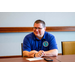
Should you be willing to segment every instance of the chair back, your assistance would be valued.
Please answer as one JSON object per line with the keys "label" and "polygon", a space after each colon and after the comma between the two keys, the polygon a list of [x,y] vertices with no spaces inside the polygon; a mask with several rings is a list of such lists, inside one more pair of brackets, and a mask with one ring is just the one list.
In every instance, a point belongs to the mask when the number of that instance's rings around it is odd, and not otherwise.
{"label": "chair back", "polygon": [[23,43],[21,43],[21,48],[22,56],[23,58]]}
{"label": "chair back", "polygon": [[66,42],[61,42],[62,44],[62,55],[68,55],[75,54],[75,41],[68,41]]}

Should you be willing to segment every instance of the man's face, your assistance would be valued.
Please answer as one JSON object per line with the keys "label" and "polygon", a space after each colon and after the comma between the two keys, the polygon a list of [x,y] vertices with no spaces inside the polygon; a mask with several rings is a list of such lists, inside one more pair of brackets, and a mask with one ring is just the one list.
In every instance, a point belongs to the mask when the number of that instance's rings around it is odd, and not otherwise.
{"label": "man's face", "polygon": [[44,33],[46,29],[46,27],[43,27],[42,23],[37,23],[39,24],[35,23],[34,24],[33,31],[36,37],[43,37]]}

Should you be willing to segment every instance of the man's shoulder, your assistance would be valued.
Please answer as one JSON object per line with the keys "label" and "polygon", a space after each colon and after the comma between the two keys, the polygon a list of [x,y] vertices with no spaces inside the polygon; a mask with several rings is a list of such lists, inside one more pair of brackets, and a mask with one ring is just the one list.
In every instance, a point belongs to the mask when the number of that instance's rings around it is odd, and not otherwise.
{"label": "man's shoulder", "polygon": [[56,37],[52,34],[48,32],[45,32],[45,37],[47,40],[51,40],[55,38]]}
{"label": "man's shoulder", "polygon": [[28,34],[24,37],[29,38],[33,38],[34,36],[33,32]]}
{"label": "man's shoulder", "polygon": [[49,37],[53,36],[54,36],[54,35],[48,32],[45,32],[45,36],[49,36],[47,37],[51,36]]}

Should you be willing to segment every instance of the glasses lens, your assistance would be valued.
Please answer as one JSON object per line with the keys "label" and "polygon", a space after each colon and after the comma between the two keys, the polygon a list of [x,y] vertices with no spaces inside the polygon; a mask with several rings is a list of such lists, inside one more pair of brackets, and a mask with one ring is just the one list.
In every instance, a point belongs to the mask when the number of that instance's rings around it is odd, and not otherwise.
{"label": "glasses lens", "polygon": [[39,29],[39,30],[43,28],[32,27],[35,29]]}

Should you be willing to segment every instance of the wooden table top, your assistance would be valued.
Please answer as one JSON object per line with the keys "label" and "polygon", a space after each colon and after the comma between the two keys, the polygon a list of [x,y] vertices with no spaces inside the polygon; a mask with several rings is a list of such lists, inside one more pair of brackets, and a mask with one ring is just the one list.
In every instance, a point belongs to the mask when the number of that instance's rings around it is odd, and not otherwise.
{"label": "wooden table top", "polygon": [[[41,60],[37,60],[33,61],[26,60],[26,57],[15,57],[11,58],[0,58],[0,62],[48,62],[44,60],[45,59]],[[59,61],[54,58],[50,57],[52,60],[53,58],[53,62],[57,62]]]}
{"label": "wooden table top", "polygon": [[75,54],[73,55],[58,55],[57,57],[53,57],[56,59],[61,62],[75,62]]}
{"label": "wooden table top", "polygon": [[[46,61],[43,59],[44,60],[40,60],[32,61],[26,60],[27,57],[15,57],[11,58],[0,58],[0,62],[48,62]],[[49,57],[54,60],[52,61],[54,62],[75,62],[75,55],[59,55],[56,57]]]}

